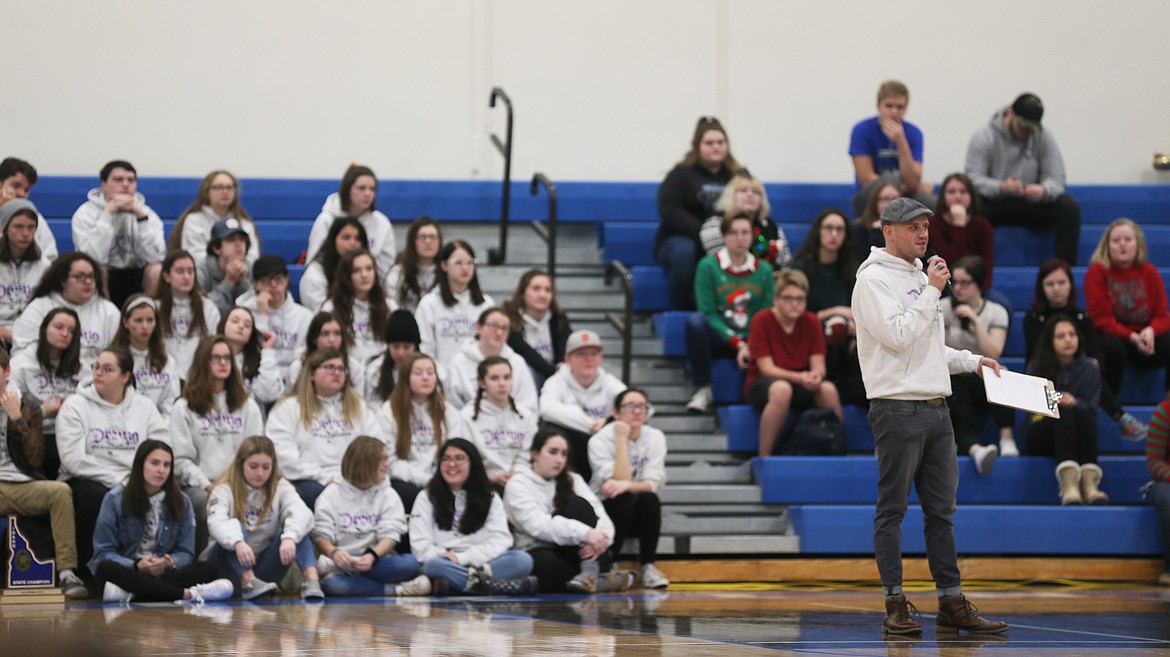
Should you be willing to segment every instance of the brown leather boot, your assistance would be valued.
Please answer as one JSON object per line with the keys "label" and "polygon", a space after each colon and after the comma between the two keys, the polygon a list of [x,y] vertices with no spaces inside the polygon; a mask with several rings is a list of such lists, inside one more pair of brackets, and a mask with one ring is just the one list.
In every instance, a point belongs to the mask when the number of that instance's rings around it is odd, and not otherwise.
{"label": "brown leather boot", "polygon": [[936,632],[957,633],[961,630],[972,633],[995,634],[1006,631],[1009,626],[1003,621],[988,621],[978,615],[978,609],[961,594],[957,596],[943,596],[938,599],[938,613],[936,619]]}
{"label": "brown leather boot", "polygon": [[1081,473],[1080,488],[1081,496],[1085,504],[1094,505],[1101,505],[1108,504],[1109,500],[1108,495],[1099,489],[1099,485],[1103,476],[1103,470],[1096,464],[1085,464],[1081,466]]}
{"label": "brown leather boot", "polygon": [[922,625],[913,619],[911,615],[918,615],[918,609],[905,598],[904,594],[899,594],[892,596],[886,596],[886,615],[883,621],[883,634],[890,634],[901,635],[922,633]]}

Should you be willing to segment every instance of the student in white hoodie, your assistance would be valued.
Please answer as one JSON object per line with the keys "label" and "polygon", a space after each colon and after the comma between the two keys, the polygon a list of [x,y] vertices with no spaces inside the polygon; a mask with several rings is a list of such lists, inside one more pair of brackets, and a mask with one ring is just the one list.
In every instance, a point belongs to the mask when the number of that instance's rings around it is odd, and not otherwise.
{"label": "student in white hoodie", "polygon": [[50,265],[50,261],[42,255],[35,239],[36,232],[40,216],[35,206],[27,200],[17,198],[5,202],[0,208],[0,288],[4,293],[0,298],[0,342],[11,344],[13,323],[33,298],[33,294],[43,275]]}
{"label": "student in white hoodie", "polygon": [[[37,169],[31,163],[16,157],[6,157],[0,163],[0,198],[9,199],[27,199],[38,179]],[[43,216],[39,216],[35,235],[35,239],[43,256],[52,262],[59,254],[58,247],[54,236]]]}
{"label": "student in white hoodie", "polygon": [[90,368],[97,358],[99,352],[110,342],[119,325],[120,315],[118,308],[100,294],[104,284],[104,277],[100,265],[89,256],[78,251],[63,254],[55,260],[45,273],[33,295],[33,299],[20,315],[13,326],[13,353],[17,354],[28,349],[35,350],[41,323],[50,310],[57,307],[66,307],[76,312],[81,322],[81,362],[84,370]]}
{"label": "student in white hoodie", "polygon": [[666,437],[661,431],[646,424],[654,410],[644,390],[629,388],[616,396],[612,421],[589,439],[589,458],[593,470],[591,488],[600,498],[615,527],[614,542],[611,548],[612,557],[616,560],[625,538],[631,534],[638,537],[642,587],[647,588],[666,588],[670,581],[654,566],[661,527],[661,505],[658,494],[666,479],[665,461],[667,452]]}
{"label": "student in white hoodie", "polygon": [[324,591],[331,596],[360,596],[425,595],[431,592],[430,581],[419,574],[419,562],[412,554],[399,552],[398,547],[407,529],[406,514],[401,500],[388,483],[389,456],[385,443],[371,436],[358,436],[346,449],[341,466],[341,478],[329,485],[318,499],[312,536],[320,556],[317,563]]}
{"label": "student in white hoodie", "polygon": [[532,557],[527,552],[511,549],[513,541],[502,500],[492,490],[479,452],[471,442],[461,438],[451,438],[441,446],[439,470],[427,484],[426,493],[417,499],[410,520],[412,552],[422,564],[424,574],[433,580],[435,595],[467,593],[495,595],[531,595],[538,591],[537,577],[530,576],[533,565]]}
{"label": "student in white hoodie", "polygon": [[447,403],[440,389],[434,359],[422,353],[412,353],[404,360],[399,369],[399,381],[406,384],[396,385],[388,400],[382,404],[377,413],[380,431],[377,435],[384,436],[393,447],[390,471],[392,485],[401,497],[408,512],[412,509],[416,497],[433,475],[438,455],[438,447],[448,437],[466,437],[469,431],[457,410]]}
{"label": "student in white hoodie", "polygon": [[275,350],[276,336],[272,333],[265,334],[254,327],[254,320],[251,310],[237,306],[230,309],[221,319],[217,328],[217,333],[225,338],[232,350],[237,368],[241,375],[246,391],[253,395],[263,410],[278,399],[285,388],[277,363]]}
{"label": "student in white hoodie", "polygon": [[208,560],[219,565],[222,571],[232,573],[236,589],[246,601],[277,592],[277,582],[286,576],[294,561],[304,576],[300,597],[307,600],[323,599],[313,548],[309,538],[314,516],[291,485],[279,475],[277,454],[273,442],[261,434],[247,437],[240,446],[231,465],[216,482],[208,500],[208,529],[213,542],[207,555]]}
{"label": "student in white hoodie", "polygon": [[305,342],[290,365],[290,381],[295,382],[298,378],[306,360],[311,353],[319,349],[333,349],[339,351],[348,365],[348,376],[351,386],[360,393],[365,390],[364,377],[364,363],[357,360],[350,351],[345,341],[341,322],[332,313],[318,312],[310,323]]}
{"label": "student in white hoodie", "polygon": [[532,466],[520,468],[505,489],[504,502],[515,540],[514,548],[529,551],[534,561],[533,573],[537,576],[541,592],[572,592],[589,593],[630,588],[634,577],[610,572],[611,559],[609,551],[614,535],[614,527],[602,504],[585,481],[568,466],[569,443],[559,431],[545,427],[534,438],[531,451]]}
{"label": "student in white hoodie", "polygon": [[159,322],[168,353],[172,356],[181,380],[185,380],[192,363],[195,350],[203,338],[213,334],[221,316],[218,307],[202,294],[196,279],[196,264],[192,254],[181,249],[171,251],[164,263],[157,297]]}
{"label": "student in white hoodie", "polygon": [[885,248],[874,247],[858,271],[851,304],[857,329],[857,349],[865,388],[870,401],[869,420],[874,432],[879,475],[874,532],[875,555],[886,603],[883,633],[916,634],[923,632],[902,589],[901,527],[912,483],[918,493],[925,520],[926,553],[939,598],[938,630],[948,632],[999,633],[1009,629],[1006,623],[982,619],[963,596],[954,535],[955,495],[959,477],[954,436],[945,398],[951,395],[950,374],[981,371],[981,365],[1000,372],[1000,365],[995,360],[946,347],[940,297],[951,275],[946,262],[936,256],[927,262],[925,274],[921,266],[928,244],[929,217],[934,213],[913,199],[899,198],[889,203],[880,216]]}
{"label": "student in white hoodie", "polygon": [[253,311],[257,331],[275,334],[276,340],[274,347],[284,387],[290,386],[289,367],[296,355],[296,351],[304,342],[313,313],[295,302],[288,290],[289,278],[287,266],[282,257],[275,255],[264,255],[257,260],[252,269],[253,290],[236,298],[236,304]]}
{"label": "student in white hoodie", "polygon": [[340,477],[342,456],[350,443],[359,435],[378,435],[378,424],[374,414],[348,382],[346,362],[339,351],[324,348],[310,354],[296,383],[272,409],[267,422],[267,434],[275,444],[282,463],[282,475],[291,481],[308,506],[314,508],[316,500],[326,486]]}
{"label": "student in white hoodie", "polygon": [[369,245],[364,226],[355,217],[344,217],[334,221],[331,226],[324,242],[312,260],[308,261],[299,283],[299,303],[314,312],[319,311],[328,298],[334,281],[337,269],[343,255],[353,250],[369,250]]}
{"label": "student in white hoodie", "polygon": [[118,307],[131,294],[139,292],[154,296],[166,251],[163,221],[146,203],[145,197],[137,192],[137,174],[133,165],[123,160],[114,160],[105,164],[100,171],[100,187],[90,190],[87,201],[78,208],[72,219],[72,235],[75,248],[98,261],[105,271],[110,299]]}
{"label": "student in white hoodie", "polygon": [[237,219],[250,239],[245,261],[250,265],[259,257],[262,251],[257,226],[240,201],[240,183],[234,175],[224,170],[216,170],[211,172],[201,181],[195,201],[184,211],[172,228],[168,248],[170,252],[184,250],[194,255],[199,266],[207,256],[213,225],[229,217]]}
{"label": "student in white hoodie", "polygon": [[446,384],[445,389],[448,399],[461,408],[477,397],[479,386],[478,364],[486,358],[499,356],[506,359],[512,366],[512,397],[521,408],[534,412],[538,410],[538,393],[526,361],[506,344],[511,326],[508,316],[502,309],[493,307],[485,310],[479,316],[476,326],[476,339],[465,342],[448,364]]}
{"label": "student in white hoodie", "polygon": [[415,314],[422,337],[421,351],[433,357],[441,367],[446,368],[463,343],[474,335],[476,321],[483,311],[494,306],[495,302],[490,295],[482,293],[476,273],[475,253],[469,244],[461,240],[453,240],[444,245],[439,255],[438,285],[420,300]]}
{"label": "student in white hoodie", "polygon": [[128,298],[123,307],[121,324],[109,345],[129,350],[134,360],[134,374],[137,394],[153,401],[161,416],[169,423],[172,406],[180,391],[180,377],[174,358],[167,352],[158,318],[157,301],[139,293]]}
{"label": "student in white hoodie", "polygon": [[567,340],[572,331],[567,315],[560,308],[557,302],[554,282],[547,273],[538,269],[531,269],[522,275],[511,298],[504,302],[503,307],[511,322],[511,331],[508,337],[508,345],[525,360],[531,372],[536,388],[541,388],[548,377],[552,376],[563,363]]}
{"label": "student in white hoodie", "polygon": [[400,309],[392,312],[385,328],[383,339],[386,348],[383,353],[370,360],[366,368],[364,379],[365,387],[363,394],[369,403],[378,405],[387,400],[395,387],[399,367],[407,356],[418,351],[421,340],[418,324],[410,311]]}
{"label": "student in white hoodie", "polygon": [[519,466],[528,464],[532,440],[538,428],[534,411],[519,408],[511,393],[514,367],[508,360],[500,356],[491,356],[481,361],[477,368],[477,391],[474,401],[463,408],[461,413],[471,432],[470,438],[482,455],[488,479],[498,490],[502,490]]}
{"label": "student in white hoodie", "polygon": [[626,389],[626,385],[601,368],[603,346],[600,337],[593,331],[581,330],[571,333],[566,344],[565,365],[545,381],[540,398],[540,416],[546,425],[556,427],[570,442],[573,448],[570,454],[572,469],[588,480],[592,476],[588,458],[588,438],[603,427],[614,410],[612,404],[616,395]]}
{"label": "student in white hoodie", "polygon": [[329,298],[322,307],[322,312],[330,312],[338,317],[344,330],[344,339],[348,348],[358,361],[364,363],[385,350],[382,334],[391,313],[396,308],[385,292],[372,255],[366,250],[356,250],[345,253],[339,262]]}
{"label": "student in white hoodie", "polygon": [[324,242],[334,221],[346,217],[356,217],[365,228],[368,239],[368,247],[378,263],[378,269],[383,277],[387,276],[394,263],[397,252],[394,233],[389,219],[376,209],[377,179],[370,167],[354,164],[349,167],[342,178],[338,191],[327,198],[311,230],[305,261],[312,261]]}
{"label": "student in white hoodie", "polygon": [[408,229],[404,249],[397,255],[396,262],[386,278],[386,290],[399,307],[414,312],[421,298],[436,285],[437,256],[443,244],[441,229],[437,221],[430,216],[420,216],[411,223]]}
{"label": "student in white hoodie", "polygon": [[122,483],[129,474],[138,445],[149,438],[169,442],[168,428],[152,401],[134,393],[133,358],[128,351],[116,347],[102,350],[93,368],[92,381],[84,384],[62,404],[57,419],[57,441],[61,461],[59,479],[67,483],[72,491],[80,563],[88,563],[93,547],[93,533],[104,495],[112,488]]}
{"label": "student in white hoodie", "polygon": [[202,551],[207,542],[206,502],[214,481],[229,467],[239,446],[247,436],[263,434],[264,424],[260,408],[245,389],[229,345],[222,336],[211,336],[203,339],[195,353],[197,367],[192,367],[182,395],[175,403],[170,418],[170,430],[175,449],[175,472],[184,493],[191,499],[195,509],[197,551]]}
{"label": "student in white hoodie", "polygon": [[56,417],[66,398],[75,393],[81,380],[90,376],[92,370],[84,371],[80,360],[81,346],[78,315],[71,309],[62,307],[50,310],[41,323],[38,340],[34,349],[27,349],[11,359],[12,380],[21,394],[22,400],[41,409],[45,449],[44,461],[41,470],[49,479],[57,479],[60,464],[56,438]]}

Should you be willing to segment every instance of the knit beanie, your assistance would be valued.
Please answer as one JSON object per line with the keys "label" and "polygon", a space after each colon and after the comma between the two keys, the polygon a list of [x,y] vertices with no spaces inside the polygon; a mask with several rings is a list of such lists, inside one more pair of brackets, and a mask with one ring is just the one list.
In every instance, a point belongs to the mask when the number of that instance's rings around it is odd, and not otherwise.
{"label": "knit beanie", "polygon": [[388,319],[384,335],[384,340],[387,344],[396,343],[411,343],[418,347],[421,343],[420,332],[416,320],[409,310],[400,309],[393,312]]}

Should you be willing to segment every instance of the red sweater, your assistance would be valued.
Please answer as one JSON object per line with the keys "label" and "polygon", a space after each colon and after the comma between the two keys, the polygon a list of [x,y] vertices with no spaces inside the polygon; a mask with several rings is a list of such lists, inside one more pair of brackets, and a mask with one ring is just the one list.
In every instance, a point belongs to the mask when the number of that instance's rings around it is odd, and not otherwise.
{"label": "red sweater", "polygon": [[1107,269],[1099,263],[1093,263],[1085,274],[1084,291],[1087,303],[1086,309],[1100,333],[1128,339],[1131,334],[1150,326],[1158,336],[1170,332],[1170,315],[1164,283],[1156,267],[1147,261],[1124,269],[1113,267]]}
{"label": "red sweater", "polygon": [[967,255],[977,255],[982,258],[987,272],[986,279],[981,289],[986,293],[992,285],[995,252],[995,237],[993,227],[987,219],[979,215],[972,215],[966,226],[959,228],[936,215],[929,216],[929,246],[953,268],[960,258]]}

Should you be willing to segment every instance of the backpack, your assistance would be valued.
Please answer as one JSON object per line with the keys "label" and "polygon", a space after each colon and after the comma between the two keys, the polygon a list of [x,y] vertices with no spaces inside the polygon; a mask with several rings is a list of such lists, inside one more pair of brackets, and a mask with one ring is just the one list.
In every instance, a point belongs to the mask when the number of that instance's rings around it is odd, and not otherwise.
{"label": "backpack", "polygon": [[788,456],[813,456],[846,455],[848,446],[846,427],[831,409],[823,408],[814,408],[802,412],[791,429],[781,440],[777,454]]}

